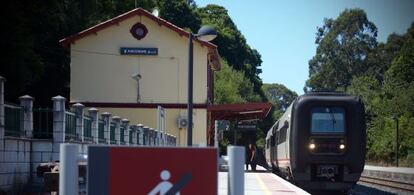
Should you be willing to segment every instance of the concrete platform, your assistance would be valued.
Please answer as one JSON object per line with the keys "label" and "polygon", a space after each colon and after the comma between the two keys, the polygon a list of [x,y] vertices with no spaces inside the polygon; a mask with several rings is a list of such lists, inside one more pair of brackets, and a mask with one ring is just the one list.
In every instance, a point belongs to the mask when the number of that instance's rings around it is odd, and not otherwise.
{"label": "concrete platform", "polygon": [[398,167],[387,167],[373,166],[365,165],[362,175],[363,176],[378,178],[391,180],[401,182],[412,184],[414,185],[414,168]]}
{"label": "concrete platform", "polygon": [[[291,195],[296,194],[304,195],[309,193],[297,187],[283,179],[261,167],[259,165],[256,172],[247,171],[244,175],[245,179],[245,192],[244,190],[245,195],[266,195],[283,194],[287,194]],[[219,188],[218,195],[227,195],[228,176],[228,172],[219,172]]]}

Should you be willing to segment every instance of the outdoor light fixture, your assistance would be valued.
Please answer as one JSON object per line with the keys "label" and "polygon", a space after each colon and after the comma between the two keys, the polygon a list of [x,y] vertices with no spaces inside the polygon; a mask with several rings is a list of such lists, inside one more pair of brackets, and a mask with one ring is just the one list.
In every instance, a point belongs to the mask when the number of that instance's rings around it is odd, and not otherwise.
{"label": "outdoor light fixture", "polygon": [[345,149],[345,145],[344,144],[340,144],[339,147],[341,150]]}
{"label": "outdoor light fixture", "polygon": [[214,39],[217,35],[216,31],[213,27],[209,26],[204,26],[199,29],[198,33],[194,35],[190,32],[189,35],[189,48],[188,69],[188,105],[187,112],[188,118],[187,137],[187,144],[188,146],[192,146],[192,136],[193,120],[192,116],[193,104],[193,37],[194,37],[202,41],[210,41]]}
{"label": "outdoor light fixture", "polygon": [[313,143],[312,142],[309,146],[309,149],[312,150],[316,148],[316,145]]}
{"label": "outdoor light fixture", "polygon": [[138,104],[140,101],[140,85],[139,80],[141,79],[141,75],[138,73],[136,73],[130,76],[135,80],[136,80],[137,84],[137,98],[136,100]]}
{"label": "outdoor light fixture", "polygon": [[201,27],[196,35],[193,36],[197,37],[199,40],[206,41],[211,41],[217,37],[217,33],[215,29],[213,27],[209,26],[204,26],[202,27]]}

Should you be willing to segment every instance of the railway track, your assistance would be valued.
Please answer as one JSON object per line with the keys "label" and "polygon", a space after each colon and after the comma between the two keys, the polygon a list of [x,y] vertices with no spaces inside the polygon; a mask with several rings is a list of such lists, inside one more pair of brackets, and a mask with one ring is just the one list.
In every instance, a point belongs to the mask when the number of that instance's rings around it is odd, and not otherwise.
{"label": "railway track", "polygon": [[395,189],[405,191],[410,193],[414,193],[414,185],[410,183],[398,181],[395,181],[381,178],[377,178],[366,176],[361,176],[359,182],[361,182],[375,185],[387,187],[393,189]]}

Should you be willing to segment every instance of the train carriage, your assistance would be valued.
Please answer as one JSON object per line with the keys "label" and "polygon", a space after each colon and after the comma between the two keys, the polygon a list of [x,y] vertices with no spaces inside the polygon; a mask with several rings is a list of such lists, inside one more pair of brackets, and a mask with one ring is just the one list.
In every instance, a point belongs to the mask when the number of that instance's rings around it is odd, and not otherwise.
{"label": "train carriage", "polygon": [[328,92],[315,92],[300,96],[288,107],[283,115],[272,127],[268,132],[266,139],[266,160],[273,171],[294,182],[305,189],[317,189],[348,190],[358,181],[364,167],[365,159],[366,132],[364,107],[362,101],[357,97],[340,93]]}

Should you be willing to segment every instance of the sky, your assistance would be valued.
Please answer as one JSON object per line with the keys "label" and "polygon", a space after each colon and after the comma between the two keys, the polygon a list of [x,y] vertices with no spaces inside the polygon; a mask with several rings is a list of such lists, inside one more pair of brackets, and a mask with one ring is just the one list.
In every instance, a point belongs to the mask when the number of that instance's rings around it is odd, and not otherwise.
{"label": "sky", "polygon": [[378,29],[378,35],[377,40],[380,42],[385,42],[389,34],[393,33],[404,34],[414,20],[414,0],[299,0],[287,0],[283,1],[279,0],[249,0],[245,1],[241,0],[194,0],[199,7],[203,7],[209,4],[215,4],[225,7],[233,21],[244,36],[251,47],[259,51],[263,62],[261,67],[263,72],[260,75],[264,83],[278,83],[283,85],[299,94],[303,94],[303,88],[308,77],[308,61],[315,55],[317,46],[315,43],[316,32],[317,26],[323,26],[323,22],[324,18],[337,18],[342,11],[347,8],[361,8],[367,13],[368,19],[376,25]]}

